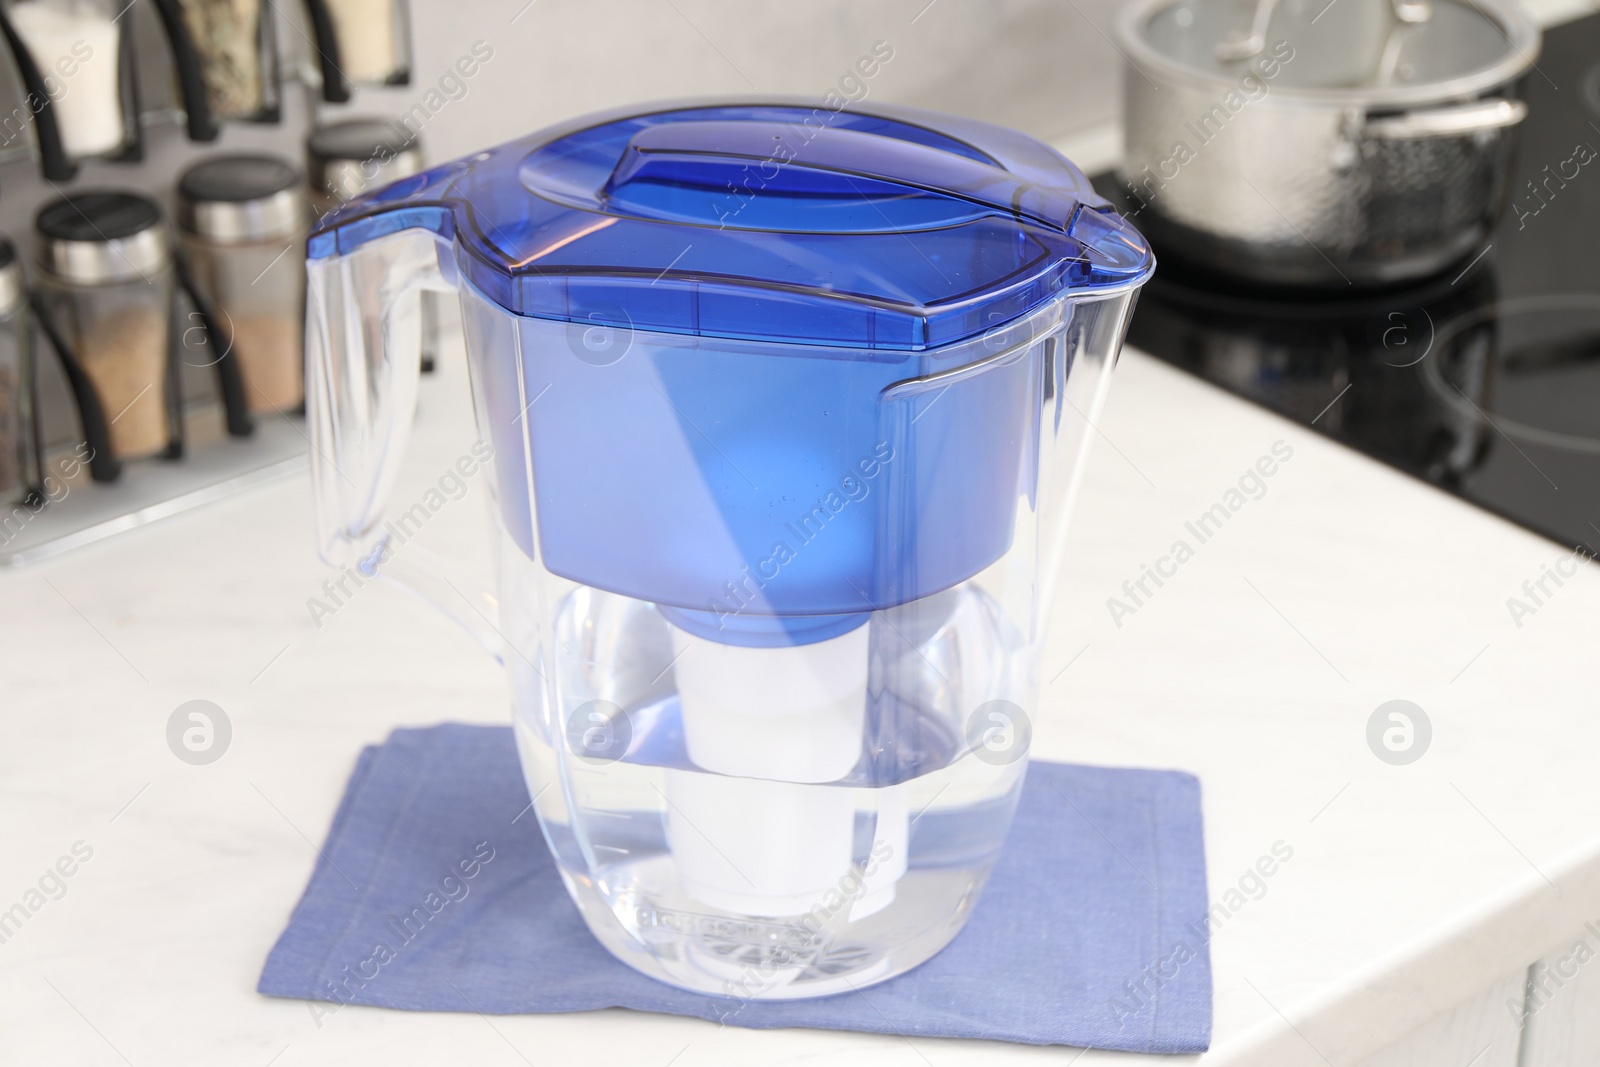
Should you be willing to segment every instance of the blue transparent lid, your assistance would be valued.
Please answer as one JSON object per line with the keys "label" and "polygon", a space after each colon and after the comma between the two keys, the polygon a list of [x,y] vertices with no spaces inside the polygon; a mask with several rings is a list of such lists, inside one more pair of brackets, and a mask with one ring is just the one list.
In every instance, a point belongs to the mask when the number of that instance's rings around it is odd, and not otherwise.
{"label": "blue transparent lid", "polygon": [[1063,292],[1125,287],[1140,282],[1154,265],[1148,245],[1062,156],[1029,137],[991,125],[908,109],[834,110],[790,103],[682,106],[588,117],[422,173],[349,202],[320,221],[308,247],[312,259],[340,254],[402,229],[423,227],[457,242],[461,267],[478,289],[514,314],[698,335],[906,352],[970,338],[1027,313]]}

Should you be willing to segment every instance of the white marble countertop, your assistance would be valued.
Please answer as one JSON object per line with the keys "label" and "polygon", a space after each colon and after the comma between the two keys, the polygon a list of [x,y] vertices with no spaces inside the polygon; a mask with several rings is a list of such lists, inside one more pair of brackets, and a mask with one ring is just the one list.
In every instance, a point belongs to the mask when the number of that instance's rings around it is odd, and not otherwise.
{"label": "white marble countertop", "polygon": [[[1600,721],[1595,648],[1600,642],[1600,572],[1589,566],[1517,628],[1505,601],[1564,554],[1558,547],[1130,351],[1122,362],[1082,491],[1034,735],[1044,759],[1188,769],[1203,779],[1211,895],[1217,901],[1280,839],[1295,855],[1215,933],[1216,1040],[1205,1064],[1348,1064],[1522,967],[1600,911]],[[0,749],[0,910],[10,906],[74,845],[93,854],[0,950],[0,1061],[97,1064],[542,1063],[592,1059],[597,1042],[616,1063],[701,1064],[1063,1062],[1061,1050],[809,1031],[757,1032],[634,1012],[494,1018],[350,1008],[317,1023],[305,1004],[259,997],[253,990],[262,961],[303,887],[356,752],[400,724],[507,720],[501,671],[466,635],[407,593],[371,584],[317,628],[305,604],[327,575],[312,553],[308,479],[299,475],[0,579],[0,671],[10,743]],[[1135,614],[1116,626],[1104,603],[1279,440],[1294,452],[1252,501]],[[426,384],[407,477],[430,481],[473,438],[459,367]],[[198,697],[225,708],[235,732],[227,755],[209,767],[182,764],[166,746],[165,724],[177,705]],[[1381,763],[1366,746],[1366,720],[1379,703],[1414,700],[1434,723],[1431,750],[1409,767]],[[423,534],[440,552],[472,554],[488,517],[478,496],[441,511]],[[1143,1059],[1089,1052],[1082,1064]]]}
{"label": "white marble countertop", "polygon": [[[1600,912],[1600,570],[1588,565],[1518,627],[1506,603],[1565,554],[1562,548],[1129,351],[1102,419],[1072,535],[1035,733],[1035,754],[1046,759],[1187,769],[1203,779],[1210,893],[1217,902],[1280,840],[1295,853],[1214,934],[1215,1039],[1203,1065],[1345,1067],[1520,970]],[[465,633],[407,593],[373,583],[316,626],[306,605],[329,574],[313,557],[308,477],[303,474],[0,578],[0,725],[0,912],[21,900],[58,861],[74,872],[0,948],[0,1062],[146,1065],[593,1062],[690,1066],[749,1063],[926,1064],[1172,1062],[1167,1058],[813,1031],[762,1032],[633,1012],[489,1018],[349,1008],[318,1022],[306,1004],[257,996],[258,970],[304,885],[357,751],[400,725],[508,720],[502,672]],[[1279,440],[1294,450],[1266,487],[1120,627],[1105,606]],[[474,435],[460,365],[425,384],[406,477],[419,487],[466,450]],[[182,764],[166,746],[168,716],[192,698],[220,704],[234,728],[227,755],[208,767]],[[1429,752],[1407,767],[1381,763],[1366,745],[1367,718],[1391,698],[1420,704],[1434,726]],[[481,557],[487,513],[477,488],[429,522],[424,543],[453,558]],[[1115,156],[1116,137],[1091,134],[1070,152],[1089,169]],[[1586,0],[1530,3],[1550,22],[1590,11]]]}

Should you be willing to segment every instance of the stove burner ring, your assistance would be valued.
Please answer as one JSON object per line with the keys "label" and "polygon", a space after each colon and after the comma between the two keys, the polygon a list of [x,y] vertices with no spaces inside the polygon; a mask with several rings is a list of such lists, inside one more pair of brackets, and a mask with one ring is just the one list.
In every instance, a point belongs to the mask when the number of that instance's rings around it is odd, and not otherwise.
{"label": "stove burner ring", "polygon": [[[1422,362],[1422,381],[1436,398],[1466,420],[1484,424],[1506,436],[1549,448],[1600,456],[1600,439],[1552,431],[1484,411],[1455,384],[1445,381],[1436,357]],[[1448,351],[1451,343],[1468,329],[1519,315],[1568,311],[1593,312],[1600,325],[1600,294],[1553,294],[1500,301],[1469,312],[1447,322],[1438,329],[1435,339],[1440,352]]]}

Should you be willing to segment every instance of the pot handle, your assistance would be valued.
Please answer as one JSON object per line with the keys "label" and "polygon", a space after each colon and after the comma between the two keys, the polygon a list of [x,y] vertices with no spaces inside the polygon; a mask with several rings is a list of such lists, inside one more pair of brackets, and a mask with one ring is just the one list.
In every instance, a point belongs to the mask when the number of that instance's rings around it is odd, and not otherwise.
{"label": "pot handle", "polygon": [[1456,137],[1517,126],[1527,117],[1529,109],[1524,101],[1504,98],[1491,98],[1457,105],[1406,112],[1400,114],[1366,119],[1362,131],[1370,138],[1382,140],[1412,140],[1439,137]]}

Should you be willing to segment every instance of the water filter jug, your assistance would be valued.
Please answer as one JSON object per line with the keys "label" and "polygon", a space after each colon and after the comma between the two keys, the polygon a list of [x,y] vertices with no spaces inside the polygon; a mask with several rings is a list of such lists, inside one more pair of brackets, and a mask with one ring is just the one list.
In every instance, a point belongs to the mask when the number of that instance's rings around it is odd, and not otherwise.
{"label": "water filter jug", "polygon": [[830,108],[788,103],[664,105],[587,117],[407,178],[352,200],[322,219],[308,244],[308,388],[321,554],[331,563],[395,577],[406,520],[388,501],[416,401],[419,293],[457,293],[498,534],[498,619],[516,736],[534,810],[572,898],[595,937],[629,966],[676,986],[734,998],[796,998],[846,992],[902,973],[934,955],[963,927],[1003,844],[1023,778],[1047,622],[1076,482],[1136,293],[1154,267],[1148,245],[1055,150],[995,126],[900,107]]}

